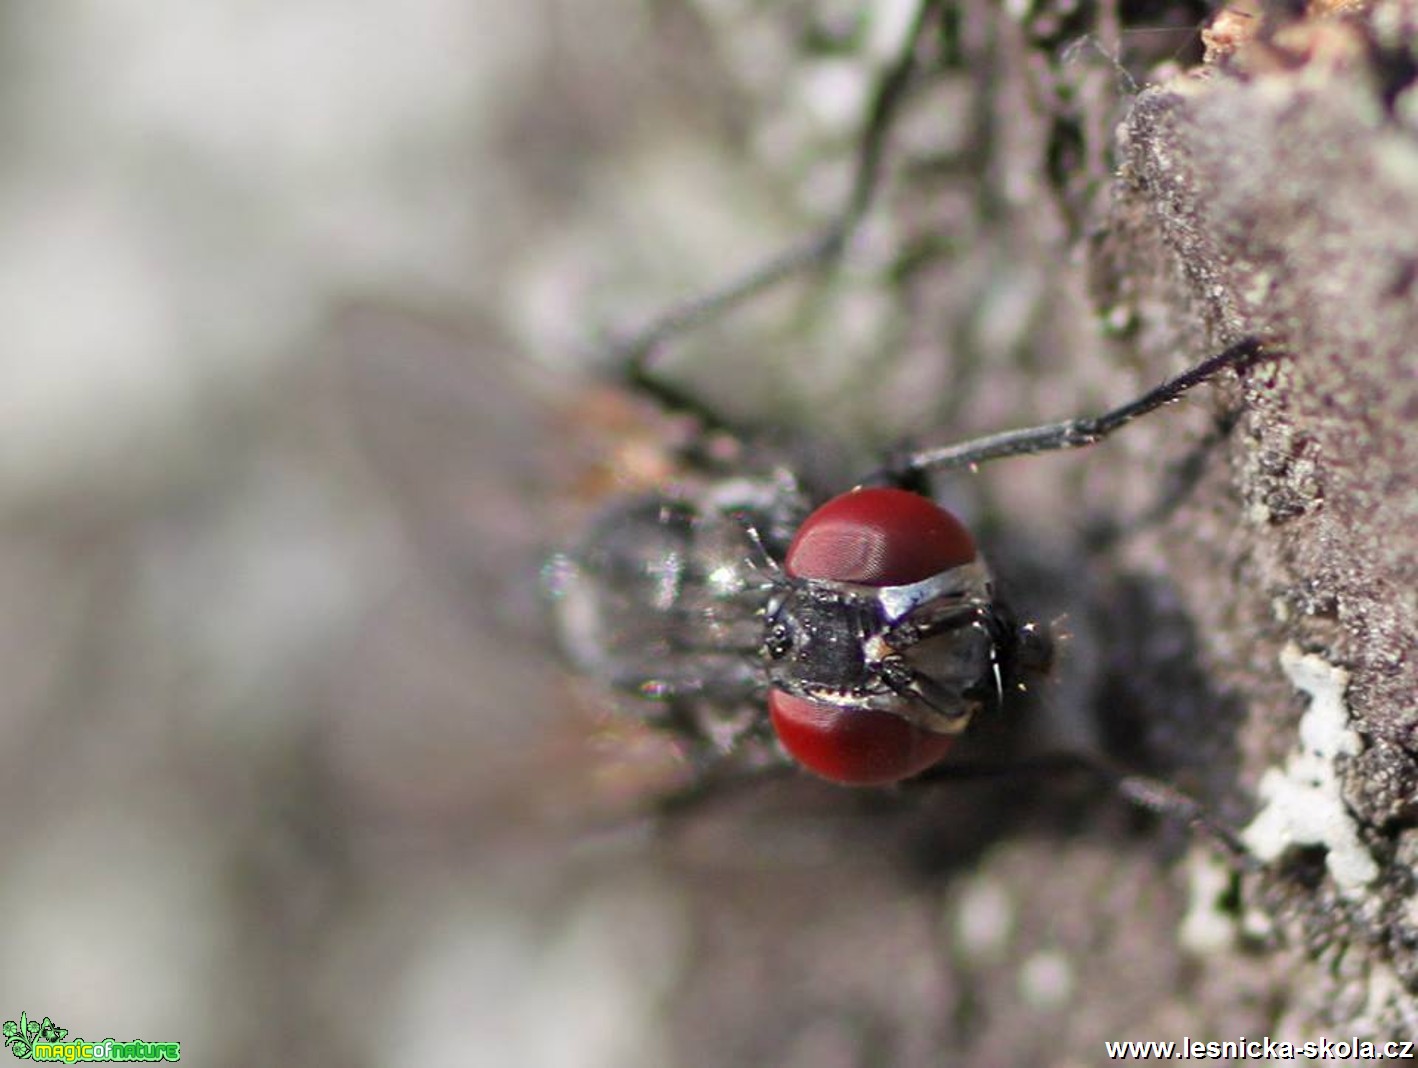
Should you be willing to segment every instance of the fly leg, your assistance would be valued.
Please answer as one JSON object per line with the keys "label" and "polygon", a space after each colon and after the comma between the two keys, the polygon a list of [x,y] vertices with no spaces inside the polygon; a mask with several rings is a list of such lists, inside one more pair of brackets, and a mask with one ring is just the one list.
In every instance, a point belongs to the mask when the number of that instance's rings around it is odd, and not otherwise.
{"label": "fly leg", "polygon": [[914,489],[927,474],[964,467],[974,467],[993,459],[1079,448],[1098,443],[1137,418],[1173,402],[1192,389],[1214,379],[1227,370],[1241,370],[1272,354],[1274,349],[1258,337],[1247,337],[1126,403],[1097,416],[1077,418],[984,436],[944,447],[901,451],[862,480],[865,484],[892,485]]}

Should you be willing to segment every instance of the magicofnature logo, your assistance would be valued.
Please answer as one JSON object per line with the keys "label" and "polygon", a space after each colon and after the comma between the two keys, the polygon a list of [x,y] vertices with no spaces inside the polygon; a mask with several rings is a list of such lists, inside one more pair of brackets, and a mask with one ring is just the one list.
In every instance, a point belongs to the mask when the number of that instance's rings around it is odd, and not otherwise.
{"label": "magicofnature logo", "polygon": [[60,1062],[69,1063],[95,1061],[130,1062],[174,1061],[180,1060],[180,1043],[137,1040],[124,1042],[109,1038],[99,1042],[90,1042],[78,1037],[68,1041],[69,1029],[57,1026],[47,1015],[40,1021],[32,1021],[23,1010],[17,1020],[6,1020],[2,1025],[4,1044],[18,1058],[46,1062]]}

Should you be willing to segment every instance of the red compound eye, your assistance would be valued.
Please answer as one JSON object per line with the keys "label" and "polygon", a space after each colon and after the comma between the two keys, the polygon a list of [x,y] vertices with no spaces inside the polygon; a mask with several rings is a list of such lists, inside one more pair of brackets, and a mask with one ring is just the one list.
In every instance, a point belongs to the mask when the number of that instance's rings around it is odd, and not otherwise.
{"label": "red compound eye", "polygon": [[865,488],[834,497],[811,514],[797,530],[783,565],[793,577],[857,583],[875,586],[906,585],[973,560],[978,553],[972,537],[958,519],[923,496],[902,490],[887,488]]}
{"label": "red compound eye", "polygon": [[857,709],[847,710],[772,690],[769,696],[770,719],[781,744],[797,762],[820,777],[845,785],[886,785],[912,777],[941,761],[954,741],[953,736],[926,731],[889,712]]}
{"label": "red compound eye", "polygon": [[[958,519],[921,495],[887,487],[854,490],[828,501],[805,520],[790,546],[783,565],[792,577],[841,581],[878,586],[905,585],[972,561],[978,554],[972,537]],[[778,738],[791,756],[809,770],[829,780],[852,785],[882,785],[912,777],[943,759],[954,737],[924,730],[889,712],[840,708],[772,690],[769,697],[770,717]]]}

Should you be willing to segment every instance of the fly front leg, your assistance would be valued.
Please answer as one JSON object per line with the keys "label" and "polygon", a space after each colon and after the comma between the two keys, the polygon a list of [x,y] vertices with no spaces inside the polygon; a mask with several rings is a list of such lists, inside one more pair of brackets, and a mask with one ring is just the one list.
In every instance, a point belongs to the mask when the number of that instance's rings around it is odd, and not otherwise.
{"label": "fly front leg", "polygon": [[1097,416],[1077,418],[1001,432],[938,448],[900,450],[863,480],[864,484],[891,485],[914,489],[929,474],[964,467],[974,467],[994,459],[1080,448],[1096,444],[1139,417],[1175,401],[1194,388],[1211,380],[1228,370],[1242,370],[1275,351],[1261,338],[1247,337],[1128,402]]}

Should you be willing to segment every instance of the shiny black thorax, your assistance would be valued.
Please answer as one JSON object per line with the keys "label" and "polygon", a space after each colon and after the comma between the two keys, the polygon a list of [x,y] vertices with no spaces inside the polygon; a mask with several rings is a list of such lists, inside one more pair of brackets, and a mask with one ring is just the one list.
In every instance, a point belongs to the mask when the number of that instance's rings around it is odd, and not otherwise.
{"label": "shiny black thorax", "polygon": [[785,666],[778,674],[787,677],[795,673],[810,679],[819,688],[845,693],[863,692],[872,676],[864,646],[871,636],[884,632],[888,623],[878,601],[845,593],[823,583],[791,582],[769,612],[765,624],[764,651],[771,663]]}
{"label": "shiny black thorax", "polygon": [[843,710],[868,709],[890,712],[934,732],[955,733],[965,728],[976,711],[996,705],[1002,696],[1005,670],[1001,652],[1007,647],[1008,618],[995,602],[987,568],[979,559],[911,584],[883,587],[784,576],[765,610],[763,659],[772,685],[782,691]]}

